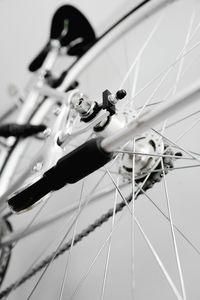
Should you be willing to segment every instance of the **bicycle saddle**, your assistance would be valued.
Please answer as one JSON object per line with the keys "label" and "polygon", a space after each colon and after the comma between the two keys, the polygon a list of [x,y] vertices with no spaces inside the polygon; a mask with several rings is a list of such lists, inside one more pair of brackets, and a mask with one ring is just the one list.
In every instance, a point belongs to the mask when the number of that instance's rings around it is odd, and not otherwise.
{"label": "bicycle saddle", "polygon": [[57,9],[52,19],[49,39],[47,43],[44,47],[31,63],[30,62],[29,69],[32,73],[33,72],[39,69],[42,65],[48,53],[51,48],[51,40],[55,39],[60,41],[61,47],[67,47],[67,54],[73,56],[81,56],[93,45],[96,40],[95,33],[92,27],[87,19],[78,9],[73,6],[69,5],[64,5]]}

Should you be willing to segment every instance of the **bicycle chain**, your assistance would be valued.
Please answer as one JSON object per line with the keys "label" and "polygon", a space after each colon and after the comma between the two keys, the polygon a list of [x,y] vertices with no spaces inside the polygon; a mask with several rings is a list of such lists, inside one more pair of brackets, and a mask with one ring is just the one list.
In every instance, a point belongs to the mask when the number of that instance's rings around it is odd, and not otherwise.
{"label": "bicycle chain", "polygon": [[[13,291],[23,284],[29,279],[35,275],[45,267],[65,252],[70,249],[72,243],[72,239],[60,247],[59,251],[55,251],[50,255],[48,256],[19,279],[0,292],[0,299],[1,299],[9,295]],[[104,214],[85,229],[75,236],[73,243],[75,245],[106,222],[113,216],[114,208],[110,208],[105,215]],[[160,182],[163,176],[163,170],[151,174],[143,187],[143,189],[145,192],[153,186],[156,182]],[[173,160],[164,156],[163,161],[165,172],[167,174],[169,169],[173,167]],[[121,202],[117,204],[115,212],[116,214],[122,211],[126,204],[123,199]],[[132,195],[130,195],[125,199],[128,204],[132,201]],[[170,148],[164,153],[167,155],[172,155],[174,154]],[[160,170],[161,164],[156,168]],[[137,196],[143,193],[139,192]]]}

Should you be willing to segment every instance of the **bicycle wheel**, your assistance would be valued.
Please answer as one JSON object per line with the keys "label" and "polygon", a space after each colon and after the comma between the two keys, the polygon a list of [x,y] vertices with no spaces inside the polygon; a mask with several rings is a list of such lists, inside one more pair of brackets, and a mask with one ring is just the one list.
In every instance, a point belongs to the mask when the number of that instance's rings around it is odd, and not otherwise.
{"label": "bicycle wheel", "polygon": [[[90,195],[98,194],[93,190],[102,191],[104,198],[93,206],[88,207],[82,213],[76,212],[79,217],[78,222],[73,221],[74,228],[68,219],[64,219],[64,223],[51,228],[50,236],[48,236],[49,226],[45,231],[33,236],[34,240],[30,238],[17,242],[13,250],[13,260],[5,282],[6,287],[12,276],[16,276],[17,263],[20,264],[20,272],[25,271],[30,263],[30,252],[33,262],[42,251],[38,246],[42,242],[42,248],[52,241],[53,231],[56,237],[62,235],[73,241],[64,246],[69,250],[68,256],[62,256],[55,263],[49,264],[63,249],[60,241],[54,240],[56,247],[61,246],[47,262],[46,269],[10,295],[10,299],[23,298],[45,297],[52,299],[63,297],[71,299],[104,299],[117,298],[160,299],[198,299],[198,267],[199,261],[198,250],[192,242],[193,238],[196,242],[199,234],[193,228],[198,226],[198,162],[199,158],[197,141],[198,133],[198,106],[178,112],[174,120],[171,116],[159,126],[135,139],[128,149],[116,148],[115,153],[122,153],[107,165],[106,173],[107,179],[103,178],[105,170],[100,170],[75,185],[69,186],[58,192],[45,204],[46,210],[41,210],[39,218],[43,219],[46,214],[59,206],[63,209],[66,205]],[[125,123],[133,119],[139,113],[145,113],[150,108],[155,107],[186,85],[198,78],[197,62],[199,41],[198,22],[198,13],[194,14],[198,6],[195,2],[181,1],[167,8],[159,14],[154,14],[114,43],[85,70],[80,77],[80,89],[92,99],[100,99],[102,90],[116,91],[123,87],[128,91],[128,97],[135,101],[120,101],[117,108],[120,120]],[[132,188],[141,194],[134,206],[134,202],[114,219],[112,211],[79,235],[74,235],[112,206],[113,202],[133,198],[128,196]],[[96,230],[95,237],[91,236],[75,247],[71,247],[105,221],[110,217],[110,222]],[[118,191],[108,198],[104,189],[109,184]],[[11,217],[17,222],[19,218],[30,219],[31,214],[36,214],[35,210],[22,215]],[[117,186],[123,181],[128,184],[125,191]],[[140,221],[150,237],[150,242],[140,227]],[[80,139],[73,139],[70,144],[74,147],[80,143]],[[86,140],[91,132],[87,133],[81,139]],[[164,264],[158,258],[157,253],[163,257]],[[169,173],[166,177],[163,169],[169,169]],[[136,220],[132,217],[131,210],[135,211]],[[19,254],[23,254],[23,262],[19,261]],[[170,235],[169,219],[171,224],[172,239]],[[100,135],[108,135],[104,129]],[[152,249],[154,244],[153,256],[148,248]],[[50,252],[53,244],[45,252]],[[174,207],[171,216],[170,206]],[[162,266],[163,275],[158,267]],[[188,189],[188,182],[193,186]],[[146,188],[142,183],[147,181]],[[97,87],[93,86],[93,82],[97,83]],[[153,159],[152,151],[157,159]],[[156,257],[158,264],[152,259]],[[172,196],[174,201],[168,201]],[[176,253],[181,247],[181,253]],[[61,284],[65,278],[65,285]],[[69,76],[66,82],[71,80]],[[193,213],[189,213],[193,207]],[[184,12],[181,16],[179,12]]]}

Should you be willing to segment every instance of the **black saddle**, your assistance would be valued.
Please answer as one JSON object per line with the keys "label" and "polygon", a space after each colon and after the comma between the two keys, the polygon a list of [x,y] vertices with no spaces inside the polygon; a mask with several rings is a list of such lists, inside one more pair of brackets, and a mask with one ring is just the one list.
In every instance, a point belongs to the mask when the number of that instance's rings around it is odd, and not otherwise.
{"label": "black saddle", "polygon": [[[42,65],[47,55],[51,48],[51,40],[55,39],[59,41],[62,47],[67,47],[67,54],[73,56],[81,56],[95,43],[96,39],[95,33],[92,27],[86,17],[76,8],[70,5],[64,5],[57,9],[52,19],[49,39],[46,45],[29,65],[29,71],[33,72],[39,69]],[[66,25],[67,26],[66,33],[65,31]]]}

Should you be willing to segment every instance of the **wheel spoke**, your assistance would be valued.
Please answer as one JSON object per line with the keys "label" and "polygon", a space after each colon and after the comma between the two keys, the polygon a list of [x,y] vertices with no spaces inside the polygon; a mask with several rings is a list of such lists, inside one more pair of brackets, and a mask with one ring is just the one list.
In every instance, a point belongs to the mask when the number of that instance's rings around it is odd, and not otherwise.
{"label": "wheel spoke", "polygon": [[135,221],[139,229],[147,244],[153,255],[162,271],[170,286],[174,293],[174,294],[178,300],[183,300],[183,299],[180,294],[173,282],[171,278],[163,264],[154,248],[142,228],[136,217],[134,217],[135,219]]}
{"label": "wheel spoke", "polygon": [[[29,267],[24,274],[24,278],[25,277],[29,274],[32,269],[39,261],[42,257],[53,244],[54,244],[55,240],[54,238],[53,241],[50,241],[43,250],[40,254],[32,263]],[[71,219],[70,217],[66,224],[64,222],[64,226],[62,223],[62,225],[58,232],[57,237],[66,227],[70,226],[72,219],[75,216],[71,216]],[[12,291],[14,291],[18,286],[19,281],[16,281],[14,285],[12,287]]]}
{"label": "wheel spoke", "polygon": [[88,269],[82,277],[72,295],[70,298],[70,300],[72,300],[76,295],[80,289],[82,285],[87,278],[90,273],[92,270],[94,266],[100,255],[112,236],[117,227],[118,224],[119,226],[119,221],[121,220],[122,216],[122,214],[116,223],[115,221],[115,223],[112,230],[111,231],[102,245],[98,251],[95,257],[90,265]]}
{"label": "wheel spoke", "polygon": [[154,77],[148,82],[137,92],[132,100],[136,98],[138,96],[149,87],[153,83],[166,73],[170,68],[170,70],[174,68],[180,61],[181,59],[189,54],[198,47],[199,47],[200,43],[200,41],[199,41],[196,43],[190,48],[183,54],[182,54],[176,59],[175,59],[173,63],[168,66],[168,67],[163,70],[157,75]]}
{"label": "wheel spoke", "polygon": [[[135,118],[137,119],[142,114],[145,109],[150,103],[156,93],[162,85],[166,80],[169,74],[173,69],[174,68],[169,68],[164,74],[161,79],[157,86],[156,86],[151,94],[147,99],[142,107],[137,114]],[[179,63],[177,74],[174,86],[165,98],[165,100],[170,96],[174,95],[177,89],[177,87],[181,77],[181,75],[184,59],[185,57],[183,56],[178,63]],[[177,57],[177,59],[183,55],[185,54],[187,45],[190,41],[191,31],[194,19],[195,14],[193,13],[190,21],[188,31],[186,37],[185,43],[181,51]]]}
{"label": "wheel spoke", "polygon": [[[173,243],[176,259],[177,266],[182,289],[183,299],[185,300],[187,299],[186,296],[185,286],[183,278],[182,269],[180,261],[178,249],[177,245],[176,238],[174,230],[173,222],[171,210],[171,206],[170,202],[169,195],[168,191],[166,177],[165,172],[163,169],[163,178],[165,194],[166,202],[167,202],[168,212],[170,223],[171,232],[172,236]],[[163,160],[161,159],[162,170],[163,168],[164,170],[164,165]]]}
{"label": "wheel spoke", "polygon": [[[107,276],[108,267],[109,263],[111,247],[112,240],[112,236],[111,234],[108,244],[109,242],[108,246],[108,250],[107,254],[105,267],[104,274],[103,283],[102,287],[101,300],[105,299],[104,298],[105,289]],[[113,214],[111,226],[111,232],[113,231],[115,222],[116,210],[116,208],[118,193],[116,189],[114,202],[113,209]],[[119,176],[117,179],[117,185],[119,188]]]}
{"label": "wheel spoke", "polygon": [[132,214],[131,208],[130,207],[127,201],[123,195],[122,191],[121,190],[117,184],[116,183],[113,177],[108,169],[106,168],[107,173],[116,189],[116,190],[119,194],[125,203],[130,213]]}
{"label": "wheel spoke", "polygon": [[131,285],[132,299],[134,300],[135,298],[135,217],[134,219],[135,213],[135,193],[136,195],[135,186],[135,153],[134,155],[135,149],[135,138],[133,141],[133,149],[132,168],[132,209],[131,228],[131,270],[132,280]]}
{"label": "wheel spoke", "polygon": [[[195,12],[194,10],[191,16],[185,41],[183,48],[180,55],[182,54],[184,55],[186,52],[187,46],[189,43],[192,37],[192,27],[194,22]],[[176,93],[179,82],[180,82],[182,70],[185,57],[183,56],[180,61],[179,62],[178,69],[176,77],[175,82],[172,93],[173,96]]]}
{"label": "wheel spoke", "polygon": [[[135,94],[136,94],[136,90],[139,76],[140,66],[141,59],[139,60],[138,60],[135,67],[135,71],[134,74],[132,87],[130,97],[131,95],[131,99],[134,98]],[[130,101],[130,104],[132,108],[133,106],[133,101]]]}
{"label": "wheel spoke", "polygon": [[63,244],[70,232],[76,223],[78,219],[79,215],[80,217],[81,210],[80,210],[73,219],[71,224],[61,241],[56,249],[56,250],[53,256],[46,266],[45,267],[39,278],[31,291],[27,299],[27,300],[31,299],[31,298],[42,279],[46,273],[50,265],[51,265],[55,258],[59,250]]}
{"label": "wheel spoke", "polygon": [[[195,164],[197,165],[187,165],[179,167],[176,167],[164,168],[164,172],[165,171],[168,171],[166,172],[176,170],[188,169],[198,167],[200,167],[200,164]],[[161,169],[157,168],[159,169],[152,170],[148,172],[143,174],[145,176],[149,175],[153,173],[155,173],[162,172],[163,170],[163,169],[159,168]]]}
{"label": "wheel spoke", "polygon": [[[200,249],[196,248],[198,247],[194,245],[194,244],[183,232],[178,226],[173,223],[173,226],[174,228],[182,237],[195,252],[200,256]],[[136,183],[137,186],[140,190],[150,202],[158,211],[169,223],[170,221],[170,220],[168,216],[166,214],[152,199],[140,186]]]}
{"label": "wheel spoke", "polygon": [[162,77],[160,81],[157,86],[156,86],[151,94],[147,99],[142,107],[137,114],[135,118],[136,118],[136,119],[140,117],[140,116],[144,111],[145,109],[150,103],[156,93],[165,81],[167,78],[172,69],[169,69]]}
{"label": "wheel spoke", "polygon": [[[192,158],[197,161],[200,161],[200,157],[199,159],[198,157],[194,155],[186,149],[183,147],[179,145],[175,142],[170,139],[170,138],[165,135],[162,134],[158,131],[154,129],[151,130],[155,131],[158,134],[164,138],[162,139],[164,139],[173,145],[175,145],[177,148],[181,150],[187,154]],[[167,150],[166,148],[165,151]],[[168,147],[169,149],[169,146]]]}
{"label": "wheel spoke", "polygon": [[150,33],[146,39],[143,45],[140,50],[136,56],[136,57],[132,63],[124,77],[124,78],[119,86],[119,89],[121,89],[125,86],[124,85],[128,79],[130,75],[135,67],[137,63],[140,59],[141,56],[149,44],[155,33],[163,17],[163,15],[161,15],[154,26]]}
{"label": "wheel spoke", "polygon": [[39,216],[40,214],[46,206],[48,202],[49,198],[47,199],[45,199],[45,201],[36,213],[28,224],[29,225],[26,225],[25,229],[22,230],[24,231],[21,231],[19,236],[18,239],[14,240],[16,241],[14,242],[12,247],[14,248],[18,243],[21,238],[26,235],[29,230]]}
{"label": "wheel spoke", "polygon": [[[70,226],[69,227],[61,241],[55,251],[54,254],[51,259],[45,267],[43,271],[33,288],[27,300],[29,300],[32,296],[36,289],[38,285],[47,271],[49,267],[54,260],[58,253],[65,240],[68,236],[72,229],[75,225],[84,208],[87,204],[87,202],[83,205],[85,206],[80,207],[78,211],[75,216],[74,216]],[[91,192],[92,195],[93,193],[98,186],[99,184],[99,182],[97,182],[97,183]]]}
{"label": "wheel spoke", "polygon": [[[65,287],[67,283],[67,279],[69,264],[73,247],[74,246],[74,242],[77,228],[78,220],[77,218],[77,222],[76,220],[73,232],[72,240],[69,252],[67,256],[66,264],[63,278],[60,293],[59,300],[61,300],[63,299],[64,287]],[[78,212],[80,211],[81,207],[82,198],[83,194],[84,183],[85,181],[83,180],[81,188],[79,203]]]}
{"label": "wheel spoke", "polygon": [[184,121],[189,118],[195,116],[195,115],[200,113],[200,110],[197,111],[192,113],[187,115],[187,116],[184,117],[179,119],[179,120],[173,122],[167,125],[166,128],[167,129],[176,125],[182,122],[183,121]]}
{"label": "wheel spoke", "polygon": [[157,262],[163,273],[174,293],[177,298],[177,299],[182,300],[184,300],[183,299],[180,294],[173,282],[164,265],[150,241],[146,234],[144,232],[139,222],[135,216],[136,215],[132,215],[132,212],[128,203],[127,202],[127,201],[120,190],[117,186],[114,180],[108,170],[107,171],[107,172],[112,181],[116,188],[120,196],[125,203],[128,210],[131,215],[134,219],[136,224],[140,231],[153,255]]}
{"label": "wheel spoke", "polygon": [[199,124],[200,120],[200,118],[197,120],[188,128],[180,135],[178,137],[176,140],[177,143],[179,141],[188,133],[195,127]]}
{"label": "wheel spoke", "polygon": [[116,150],[113,152],[120,153],[125,153],[137,155],[155,157],[166,158],[182,159],[187,160],[195,160],[195,158],[191,157],[185,157],[181,156],[181,157],[174,155],[168,155],[156,153],[151,153],[135,152],[133,154],[133,152],[126,150]]}

